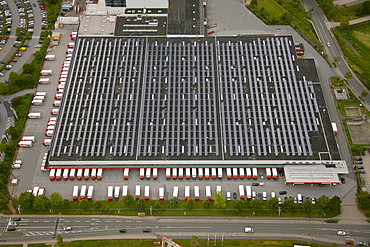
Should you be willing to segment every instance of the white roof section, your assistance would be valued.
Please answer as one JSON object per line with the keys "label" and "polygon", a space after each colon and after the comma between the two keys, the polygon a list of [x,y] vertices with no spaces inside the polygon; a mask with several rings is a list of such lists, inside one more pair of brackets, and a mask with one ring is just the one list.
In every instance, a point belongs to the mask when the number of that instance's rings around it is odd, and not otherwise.
{"label": "white roof section", "polygon": [[304,183],[322,183],[326,184],[331,183],[340,183],[340,180],[338,176],[338,172],[336,168],[328,168],[324,165],[284,165],[284,171],[287,183],[293,183],[297,184]]}
{"label": "white roof section", "polygon": [[79,31],[78,30],[79,35],[100,35],[98,36],[104,35],[113,36],[115,28],[116,20],[116,16],[106,15],[82,15],[81,17],[81,21]]}

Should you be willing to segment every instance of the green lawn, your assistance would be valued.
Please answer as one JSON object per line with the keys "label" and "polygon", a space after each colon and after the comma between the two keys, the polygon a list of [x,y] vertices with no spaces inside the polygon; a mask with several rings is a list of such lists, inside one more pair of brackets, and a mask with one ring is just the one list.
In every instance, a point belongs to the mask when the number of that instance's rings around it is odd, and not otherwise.
{"label": "green lawn", "polygon": [[366,87],[370,90],[370,21],[348,27],[343,29],[339,28],[336,28],[334,33],[340,45],[346,59],[351,68],[361,80]]}

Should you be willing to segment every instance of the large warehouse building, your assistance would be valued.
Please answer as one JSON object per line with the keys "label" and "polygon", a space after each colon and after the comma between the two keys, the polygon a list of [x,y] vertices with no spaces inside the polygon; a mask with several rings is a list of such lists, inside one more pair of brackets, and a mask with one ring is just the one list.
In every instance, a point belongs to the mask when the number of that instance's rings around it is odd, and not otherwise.
{"label": "large warehouse building", "polygon": [[[154,167],[158,168],[179,167],[285,167],[286,171],[293,171],[286,181],[301,181],[295,174],[300,166],[316,168],[305,170],[312,182],[316,181],[311,171],[322,173],[327,170],[329,181],[339,181],[337,174],[349,173],[346,164],[340,157],[315,64],[314,59],[297,59],[294,40],[291,36],[266,35],[262,36],[202,37],[204,30],[198,19],[204,11],[198,11],[197,24],[191,23],[180,28],[174,28],[171,23],[172,12],[170,1],[168,17],[158,14],[158,10],[145,9],[145,15],[136,16],[131,13],[139,10],[125,9],[127,14],[114,19],[114,35],[88,35],[88,25],[81,25],[81,31],[75,47],[71,66],[48,159],[49,168],[128,168]],[[187,0],[184,5],[201,9],[200,1]],[[176,35],[170,30],[181,30]],[[173,21],[173,25],[178,26],[180,22]]]}

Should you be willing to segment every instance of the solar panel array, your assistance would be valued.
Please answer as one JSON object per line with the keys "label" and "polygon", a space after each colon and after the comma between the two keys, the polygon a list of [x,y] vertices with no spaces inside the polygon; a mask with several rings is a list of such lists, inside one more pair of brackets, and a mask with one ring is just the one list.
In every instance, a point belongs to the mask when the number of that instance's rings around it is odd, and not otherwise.
{"label": "solar panel array", "polygon": [[294,44],[290,36],[251,36],[240,37],[204,38],[200,39],[130,38],[79,37],[76,48],[73,61],[51,148],[50,160],[71,161],[101,160],[104,167],[104,161],[115,160],[202,160],[257,159],[272,155],[277,159],[315,156],[315,152],[309,137],[309,133],[320,131],[317,120],[318,108],[313,86],[309,82],[297,80],[295,73],[299,68],[295,59]]}

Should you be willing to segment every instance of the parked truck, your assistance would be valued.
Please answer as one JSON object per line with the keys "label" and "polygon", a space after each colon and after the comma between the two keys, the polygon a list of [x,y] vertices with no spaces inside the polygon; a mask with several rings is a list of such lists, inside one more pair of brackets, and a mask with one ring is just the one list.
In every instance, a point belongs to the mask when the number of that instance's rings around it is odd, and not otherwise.
{"label": "parked truck", "polygon": [[338,134],[338,130],[337,125],[335,122],[332,122],[332,127],[334,135],[337,135]]}
{"label": "parked truck", "polygon": [[178,186],[174,186],[173,189],[173,198],[178,199],[178,193],[179,189]]}
{"label": "parked truck", "polygon": [[188,200],[190,197],[190,186],[185,186],[185,200]]}
{"label": "parked truck", "polygon": [[144,189],[144,198],[145,200],[149,200],[150,198],[150,187],[149,186],[145,186]]}
{"label": "parked truck", "polygon": [[151,168],[146,168],[146,180],[150,180],[151,176]]}
{"label": "parked truck", "polygon": [[204,171],[204,176],[205,180],[209,180],[210,176],[210,172],[209,168],[205,168]]}
{"label": "parked truck", "polygon": [[198,179],[201,180],[203,179],[203,168],[198,168]]}
{"label": "parked truck", "polygon": [[81,187],[80,194],[80,199],[83,200],[81,199],[86,199],[87,186],[86,185],[82,185]]}
{"label": "parked truck", "polygon": [[238,177],[238,168],[233,168],[232,171],[233,175],[233,179],[236,180]]}
{"label": "parked truck", "polygon": [[122,199],[125,199],[126,195],[127,197],[128,191],[128,186],[127,185],[123,185],[122,188]]}
{"label": "parked truck", "polygon": [[158,178],[158,168],[153,168],[153,180],[157,180]]}
{"label": "parked truck", "polygon": [[246,186],[246,199],[249,201],[253,200],[252,199],[252,191],[251,186]]}
{"label": "parked truck", "polygon": [[44,58],[44,60],[49,61],[54,61],[56,57],[55,55],[46,55]]}
{"label": "parked truck", "polygon": [[97,176],[97,170],[98,169],[95,168],[91,169],[91,178],[92,180],[96,180]]}
{"label": "parked truck", "polygon": [[80,181],[82,180],[83,174],[83,169],[78,169],[77,172],[77,180]]}
{"label": "parked truck", "polygon": [[232,178],[231,168],[226,168],[226,173],[228,181],[229,180],[233,179]]}
{"label": "parked truck", "polygon": [[171,168],[166,168],[166,180],[170,180],[171,176]]}
{"label": "parked truck", "polygon": [[129,176],[129,168],[125,168],[124,171],[124,172],[123,176],[124,180],[128,180]]}
{"label": "parked truck", "polygon": [[211,200],[212,199],[211,188],[210,186],[206,186],[206,199]]}
{"label": "parked truck", "polygon": [[100,180],[98,181],[102,180],[103,170],[104,169],[100,168],[97,170],[97,180]]}
{"label": "parked truck", "polygon": [[183,180],[183,175],[184,177],[183,173],[183,171],[184,173],[183,168],[179,168],[178,171],[178,178],[179,180]]}
{"label": "parked truck", "polygon": [[78,186],[73,186],[73,190],[72,197],[73,201],[77,201],[78,199]]}
{"label": "parked truck", "polygon": [[115,186],[114,191],[114,200],[119,200],[120,194],[120,186]]}
{"label": "parked truck", "polygon": [[218,180],[222,180],[223,176],[223,168],[218,168]]}
{"label": "parked truck", "polygon": [[244,186],[243,185],[239,185],[239,195],[240,199],[244,200],[245,199]]}
{"label": "parked truck", "polygon": [[92,201],[93,196],[93,192],[94,186],[89,186],[88,189],[87,195],[87,199],[88,201]]}
{"label": "parked truck", "polygon": [[164,189],[165,188],[161,187],[159,189],[159,200],[162,201],[164,200]]}
{"label": "parked truck", "polygon": [[112,201],[113,199],[113,190],[114,190],[113,186],[108,186],[108,198],[107,196],[108,201]]}
{"label": "parked truck", "polygon": [[135,198],[136,200],[140,199],[140,185],[136,185],[135,190]]}
{"label": "parked truck", "polygon": [[251,168],[246,168],[247,179],[250,179],[248,180],[252,179],[252,173]]}
{"label": "parked truck", "polygon": [[191,172],[190,168],[186,168],[185,170],[186,176],[186,180],[190,180],[191,176]]}
{"label": "parked truck", "polygon": [[177,179],[177,170],[178,172],[177,168],[172,168],[172,179],[175,180]]}
{"label": "parked truck", "polygon": [[197,176],[197,168],[193,168],[191,169],[192,171],[192,180],[196,180]]}
{"label": "parked truck", "polygon": [[194,186],[194,197],[195,201],[199,201],[200,197],[200,195],[199,186]]}

